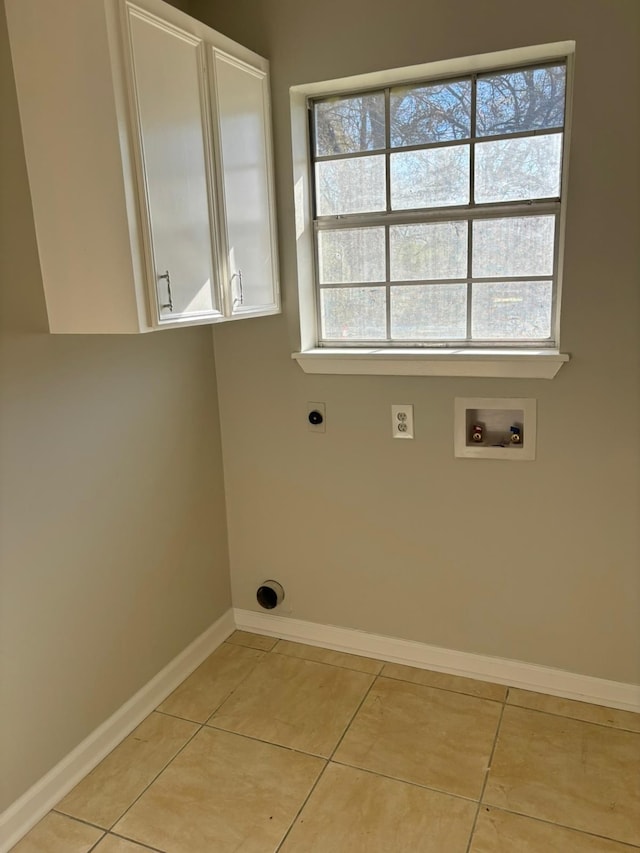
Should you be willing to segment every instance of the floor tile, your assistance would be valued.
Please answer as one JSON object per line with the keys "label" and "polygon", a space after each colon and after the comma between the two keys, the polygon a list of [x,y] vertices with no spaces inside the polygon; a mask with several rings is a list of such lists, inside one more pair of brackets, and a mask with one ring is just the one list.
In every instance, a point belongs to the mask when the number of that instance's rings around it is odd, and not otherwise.
{"label": "floor tile", "polygon": [[484,798],[485,803],[616,840],[640,845],[640,734],[615,729],[511,706],[506,706]]}
{"label": "floor tile", "polygon": [[117,824],[115,831],[132,839],[174,853],[264,853],[275,850],[325,765],[321,759],[205,727],[198,734]]}
{"label": "floor tile", "polygon": [[247,679],[208,721],[210,725],[313,754],[329,757],[373,680],[373,676],[337,667],[275,654],[266,656]]}
{"label": "floor tile", "polygon": [[272,637],[239,630],[236,630],[225,642],[264,651],[269,651],[275,646],[278,641],[277,637]]}
{"label": "floor tile", "polygon": [[11,853],[57,853],[87,853],[103,834],[102,830],[84,824],[65,816],[50,812],[15,846],[11,849]]}
{"label": "floor tile", "polygon": [[326,770],[281,849],[280,853],[336,853],[343,851],[360,853],[465,853],[476,810],[474,803],[354,769],[331,764]]}
{"label": "floor tile", "polygon": [[98,844],[92,853],[149,853],[150,847],[144,847],[140,845],[110,834],[105,836],[103,840]]}
{"label": "floor tile", "polygon": [[203,723],[247,676],[264,655],[263,651],[225,643],[211,655],[158,707],[160,711],[197,722]]}
{"label": "floor tile", "polygon": [[371,690],[335,754],[336,761],[474,799],[479,798],[495,736],[502,707],[499,703],[447,691],[379,677]]}
{"label": "floor tile", "polygon": [[386,663],[383,668],[381,675],[386,677],[453,691],[483,698],[502,702],[505,698],[507,690],[505,686],[470,678],[452,675],[403,665]]}
{"label": "floor tile", "polygon": [[640,713],[636,713],[583,702],[543,694],[519,689],[511,688],[509,692],[508,703],[522,707],[576,719],[610,726],[631,731],[640,732]]}
{"label": "floor tile", "polygon": [[195,724],[154,712],[147,718],[56,806],[57,810],[105,828],[110,828],[147,786],[195,733],[199,727]]}
{"label": "floor tile", "polygon": [[517,815],[482,806],[478,819],[469,853],[556,853],[633,853],[633,849],[627,845]]}
{"label": "floor tile", "polygon": [[273,652],[285,655],[341,667],[375,675],[380,673],[384,662],[378,660],[294,642],[279,640]]}

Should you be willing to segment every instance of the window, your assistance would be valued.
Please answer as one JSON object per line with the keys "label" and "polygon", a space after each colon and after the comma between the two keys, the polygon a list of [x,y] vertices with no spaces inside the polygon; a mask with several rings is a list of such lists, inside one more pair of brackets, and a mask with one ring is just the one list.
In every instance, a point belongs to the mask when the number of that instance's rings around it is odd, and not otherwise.
{"label": "window", "polygon": [[563,172],[567,86],[567,60],[563,58],[494,67],[471,74],[447,74],[406,83],[366,88],[308,100],[310,110],[317,347],[403,348],[557,348]]}

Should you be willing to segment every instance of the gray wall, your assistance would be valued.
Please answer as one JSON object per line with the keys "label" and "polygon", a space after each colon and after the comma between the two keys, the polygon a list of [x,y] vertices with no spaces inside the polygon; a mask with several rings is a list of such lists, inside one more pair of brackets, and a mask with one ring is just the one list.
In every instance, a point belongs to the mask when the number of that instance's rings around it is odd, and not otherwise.
{"label": "gray wall", "polygon": [[[326,0],[322,4],[292,0],[194,0],[191,10],[223,32],[271,58],[281,258],[285,309],[284,316],[215,329],[234,605],[255,610],[255,585],[269,575],[283,581],[292,615],[302,619],[356,628],[466,651],[506,657],[627,682],[640,682],[639,430],[638,145],[638,30],[640,6],[636,0],[454,0]],[[575,96],[569,192],[562,345],[573,357],[553,381],[381,377],[307,376],[289,358],[298,345],[296,276],[288,87],[292,85],[417,63],[567,39],[577,40]],[[456,396],[527,396],[538,400],[538,458],[533,463],[453,459],[453,403]],[[390,404],[407,402],[415,405],[416,439],[410,443],[390,438]],[[307,400],[326,401],[329,425],[324,436],[307,432],[304,419]]]}
{"label": "gray wall", "polygon": [[230,606],[225,511],[213,350],[209,327],[128,337],[48,336],[33,222],[2,6],[0,10],[0,187],[0,274],[2,330],[0,398],[0,812],[146,683]]}

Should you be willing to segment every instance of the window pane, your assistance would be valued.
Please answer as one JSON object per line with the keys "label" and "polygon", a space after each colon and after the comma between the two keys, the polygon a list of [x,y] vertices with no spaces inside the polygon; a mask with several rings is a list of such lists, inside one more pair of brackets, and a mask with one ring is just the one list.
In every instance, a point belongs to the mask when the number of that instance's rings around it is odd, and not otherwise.
{"label": "window pane", "polygon": [[555,66],[500,73],[480,78],[477,83],[476,107],[477,135],[482,136],[503,134],[564,126],[566,66]]}
{"label": "window pane", "polygon": [[346,229],[318,232],[319,278],[321,284],[338,283],[351,283],[385,281],[385,234],[383,226],[374,228]]}
{"label": "window pane", "polygon": [[473,285],[472,314],[472,336],[476,339],[495,339],[506,340],[527,339],[534,340],[551,338],[552,281],[536,282],[479,283]]}
{"label": "window pane", "polygon": [[396,226],[390,227],[390,254],[391,280],[398,281],[463,278],[467,275],[467,221],[462,221]]}
{"label": "window pane", "polygon": [[397,339],[440,340],[466,338],[466,284],[445,284],[443,285],[431,285],[395,286],[391,288],[391,337]]}
{"label": "window pane", "polygon": [[518,217],[488,220],[478,220],[473,223],[473,277],[529,276],[544,276],[553,274],[554,233],[555,219],[553,215],[540,216]]}
{"label": "window pane", "polygon": [[476,144],[475,173],[475,199],[477,203],[559,197],[562,148],[562,133],[549,135],[484,142]]}
{"label": "window pane", "polygon": [[316,156],[343,154],[385,148],[385,113],[384,96],[382,92],[360,96],[323,101],[315,103],[315,134]]}
{"label": "window pane", "polygon": [[383,286],[367,288],[324,288],[320,290],[321,304],[322,337],[326,339],[386,339],[386,288]]}
{"label": "window pane", "polygon": [[391,155],[391,205],[394,210],[464,204],[469,203],[469,145],[458,146],[400,153]]}
{"label": "window pane", "polygon": [[415,87],[399,87],[391,90],[390,101],[391,147],[399,147],[468,138],[470,134],[471,81],[467,80]]}
{"label": "window pane", "polygon": [[318,215],[336,215],[386,210],[385,167],[385,155],[361,157],[343,160],[324,161],[316,163],[316,202]]}

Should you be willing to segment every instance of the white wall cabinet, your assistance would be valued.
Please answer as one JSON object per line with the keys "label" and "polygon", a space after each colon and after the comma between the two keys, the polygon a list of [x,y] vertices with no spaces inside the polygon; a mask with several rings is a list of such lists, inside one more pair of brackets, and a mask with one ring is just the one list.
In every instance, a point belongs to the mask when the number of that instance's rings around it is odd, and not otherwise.
{"label": "white wall cabinet", "polygon": [[44,289],[51,331],[62,333],[124,333],[278,313],[279,303],[267,61],[162,1],[96,0],[5,0]]}

